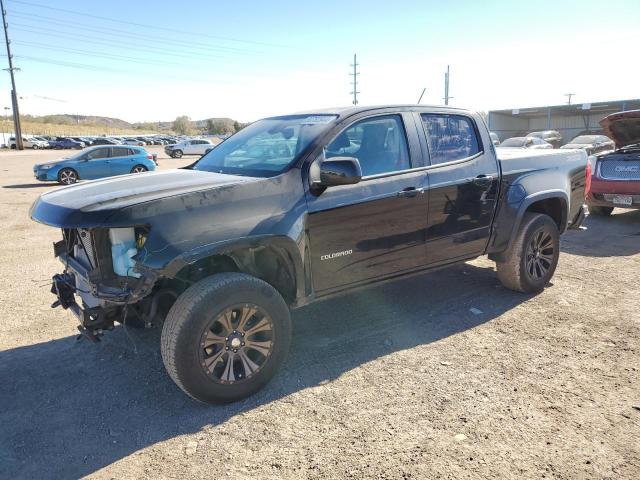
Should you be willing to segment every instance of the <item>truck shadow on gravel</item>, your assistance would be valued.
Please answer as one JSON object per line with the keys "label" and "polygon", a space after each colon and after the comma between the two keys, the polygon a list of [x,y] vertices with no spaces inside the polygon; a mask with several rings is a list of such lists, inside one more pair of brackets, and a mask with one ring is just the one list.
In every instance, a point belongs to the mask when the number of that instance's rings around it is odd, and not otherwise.
{"label": "truck shadow on gravel", "polygon": [[51,182],[52,183],[44,183],[39,183],[18,184],[14,184],[2,186],[2,188],[7,189],[26,189],[42,187],[53,186],[60,186],[60,184]]}
{"label": "truck shadow on gravel", "polygon": [[640,252],[640,210],[626,210],[616,209],[611,217],[604,217],[591,215],[585,220],[586,231],[569,230],[561,238],[561,251],[576,255],[594,257],[631,256]]}
{"label": "truck shadow on gravel", "polygon": [[249,399],[225,406],[205,406],[192,401],[173,384],[164,371],[159,351],[159,331],[141,331],[117,329],[96,345],[70,337],[0,352],[0,478],[33,477],[75,478],[88,475],[142,449],[171,438],[200,431],[207,426],[218,425],[234,416],[288,396],[296,392],[334,380],[345,372],[377,358],[402,350],[429,344],[487,322],[531,297],[503,289],[492,269],[463,264],[449,269],[317,303],[293,312],[294,334],[291,352],[283,369],[266,388]]}

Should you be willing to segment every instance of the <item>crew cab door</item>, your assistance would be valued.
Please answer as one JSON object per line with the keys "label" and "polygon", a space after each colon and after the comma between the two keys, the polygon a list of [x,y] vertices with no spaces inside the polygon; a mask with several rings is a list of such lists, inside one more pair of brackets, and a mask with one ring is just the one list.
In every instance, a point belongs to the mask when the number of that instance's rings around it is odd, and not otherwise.
{"label": "crew cab door", "polygon": [[426,250],[429,264],[437,264],[484,253],[488,241],[497,198],[500,176],[498,162],[488,133],[484,130],[482,135],[474,119],[470,116],[444,113],[423,113],[415,115],[422,125],[429,152],[430,161],[428,202],[429,208]]}
{"label": "crew cab door", "polygon": [[410,113],[368,116],[349,124],[329,142],[324,157],[347,156],[357,158],[361,166],[363,177],[359,184],[330,187],[318,195],[307,193],[310,258],[314,290],[320,294],[340,287],[382,278],[423,265],[426,261],[425,248],[427,209],[427,171],[411,171],[414,166],[421,166],[422,158],[414,120]]}

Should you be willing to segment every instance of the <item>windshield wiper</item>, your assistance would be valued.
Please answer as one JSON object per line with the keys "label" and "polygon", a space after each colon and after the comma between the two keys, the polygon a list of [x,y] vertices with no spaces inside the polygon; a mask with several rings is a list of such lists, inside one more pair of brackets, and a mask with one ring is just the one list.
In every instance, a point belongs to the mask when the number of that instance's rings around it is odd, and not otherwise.
{"label": "windshield wiper", "polygon": [[617,150],[618,152],[631,151],[640,149],[640,143],[635,143],[637,144],[632,144],[622,147]]}

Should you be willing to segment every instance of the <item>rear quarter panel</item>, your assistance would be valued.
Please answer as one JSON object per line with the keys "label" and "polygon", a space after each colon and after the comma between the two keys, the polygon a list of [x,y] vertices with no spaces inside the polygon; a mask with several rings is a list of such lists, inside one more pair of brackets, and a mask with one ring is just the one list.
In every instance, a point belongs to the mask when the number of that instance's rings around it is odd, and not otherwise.
{"label": "rear quarter panel", "polygon": [[564,213],[561,222],[560,229],[561,233],[566,229],[569,222],[576,217],[584,203],[587,157],[583,150],[507,150],[497,149],[502,171],[502,186],[497,214],[495,218],[492,238],[487,253],[503,252],[508,247],[519,227],[521,219],[529,206],[538,201],[557,197],[562,203]]}

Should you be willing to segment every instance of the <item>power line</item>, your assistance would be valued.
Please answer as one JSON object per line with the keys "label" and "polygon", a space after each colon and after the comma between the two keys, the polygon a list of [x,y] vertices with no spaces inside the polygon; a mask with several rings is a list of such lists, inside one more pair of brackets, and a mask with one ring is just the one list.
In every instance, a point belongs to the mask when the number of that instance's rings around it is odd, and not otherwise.
{"label": "power line", "polygon": [[[62,21],[51,17],[41,16],[34,14],[23,14],[20,12],[12,12],[12,15],[24,20],[31,21],[35,18],[36,25],[26,25],[27,27],[42,29],[41,24],[42,22],[64,27],[73,26],[73,34],[77,34],[76,30],[78,29],[87,31],[93,34],[111,35],[115,34],[147,42],[152,41],[156,46],[159,41],[168,44],[173,44],[182,47],[186,47],[217,52],[228,53],[257,54],[263,54],[264,52],[242,48],[222,46],[218,46],[197,42],[188,42],[177,40],[169,39],[165,36],[157,36],[146,34],[137,34],[124,30],[107,27],[86,26],[86,24],[66,20]],[[12,25],[24,25],[12,22]]]}
{"label": "power line", "polygon": [[[91,71],[102,72],[107,72],[117,74],[122,74],[128,76],[135,74],[149,78],[149,72],[130,70],[117,69],[106,67],[102,67],[83,63],[63,61],[25,55],[15,55],[14,58],[29,62],[33,62],[72,68]],[[162,73],[162,78],[168,78],[183,81],[187,81],[209,85],[213,83],[224,84],[237,84],[237,82],[232,82],[227,80],[202,78],[180,77]]]}
{"label": "power line", "polygon": [[[85,43],[118,48],[119,45],[129,51],[136,51],[153,53],[182,59],[189,58],[201,61],[208,59],[213,59],[220,63],[242,63],[241,59],[226,56],[195,52],[185,53],[175,50],[169,50],[161,47],[149,46],[139,46],[133,45],[129,42],[110,39],[108,40],[87,35],[81,34],[73,34],[53,29],[48,29],[40,27],[36,30],[31,28],[24,28],[21,23],[12,22],[12,27],[19,32],[25,32],[34,33],[47,38],[51,36],[77,41],[80,38]],[[269,65],[276,65],[287,67],[308,68],[308,66],[297,64],[280,64],[272,62]],[[88,51],[84,50],[83,53],[94,55],[100,52]],[[26,45],[28,43],[23,41],[13,42],[16,43],[21,43]]]}
{"label": "power line", "polygon": [[40,49],[62,52],[86,55],[91,55],[92,57],[101,58],[112,60],[118,60],[128,62],[140,63],[148,65],[159,66],[168,65],[179,66],[183,66],[185,65],[162,61],[155,61],[134,57],[84,50],[45,44],[37,42],[16,41],[12,44],[36,47]]}
{"label": "power line", "polygon": [[3,0],[0,0],[0,7],[2,11],[2,16],[6,46],[9,69],[8,70],[10,74],[12,87],[11,95],[12,95],[13,114],[14,124],[14,136],[17,150],[23,150],[24,148],[22,140],[18,99],[15,80],[13,63],[8,32],[8,24],[6,18],[6,12]]}
{"label": "power line", "polygon": [[353,81],[351,83],[354,89],[350,92],[353,96],[352,102],[354,106],[358,104],[357,96],[360,92],[357,89],[357,76],[361,73],[357,72],[357,68],[359,64],[357,62],[357,57],[354,53],[352,68],[353,66],[353,72],[349,74],[353,77]]}
{"label": "power line", "polygon": [[13,3],[52,10],[74,15],[103,20],[120,24],[126,24],[156,30],[164,30],[191,36],[212,38],[214,39],[274,47],[285,48],[288,46],[237,38],[213,35],[200,32],[195,33],[191,31],[181,30],[173,28],[163,28],[156,25],[145,24],[136,22],[127,21],[123,19],[90,14],[36,3],[20,0],[9,0]]}
{"label": "power line", "polygon": [[[100,58],[125,62],[130,63],[143,64],[153,66],[174,66],[184,68],[190,68],[193,66],[186,63],[173,62],[164,60],[160,61],[149,60],[144,58],[80,49],[36,42],[20,41],[16,41],[12,44],[47,50],[74,54],[75,55],[89,56],[93,58]],[[94,65],[69,62],[68,64],[61,63],[60,66],[68,66],[76,68],[80,65],[84,67],[94,67]],[[43,63],[41,58],[34,60],[37,57],[31,57],[27,55],[15,55],[14,58],[21,59],[28,59]],[[87,68],[93,70],[119,72],[117,70],[95,66],[97,68]],[[254,75],[259,72],[254,71],[249,72],[238,72],[237,75]],[[162,78],[172,78],[163,73]],[[218,80],[219,83],[225,83],[224,81]],[[174,78],[181,79],[181,77],[172,77]]]}

